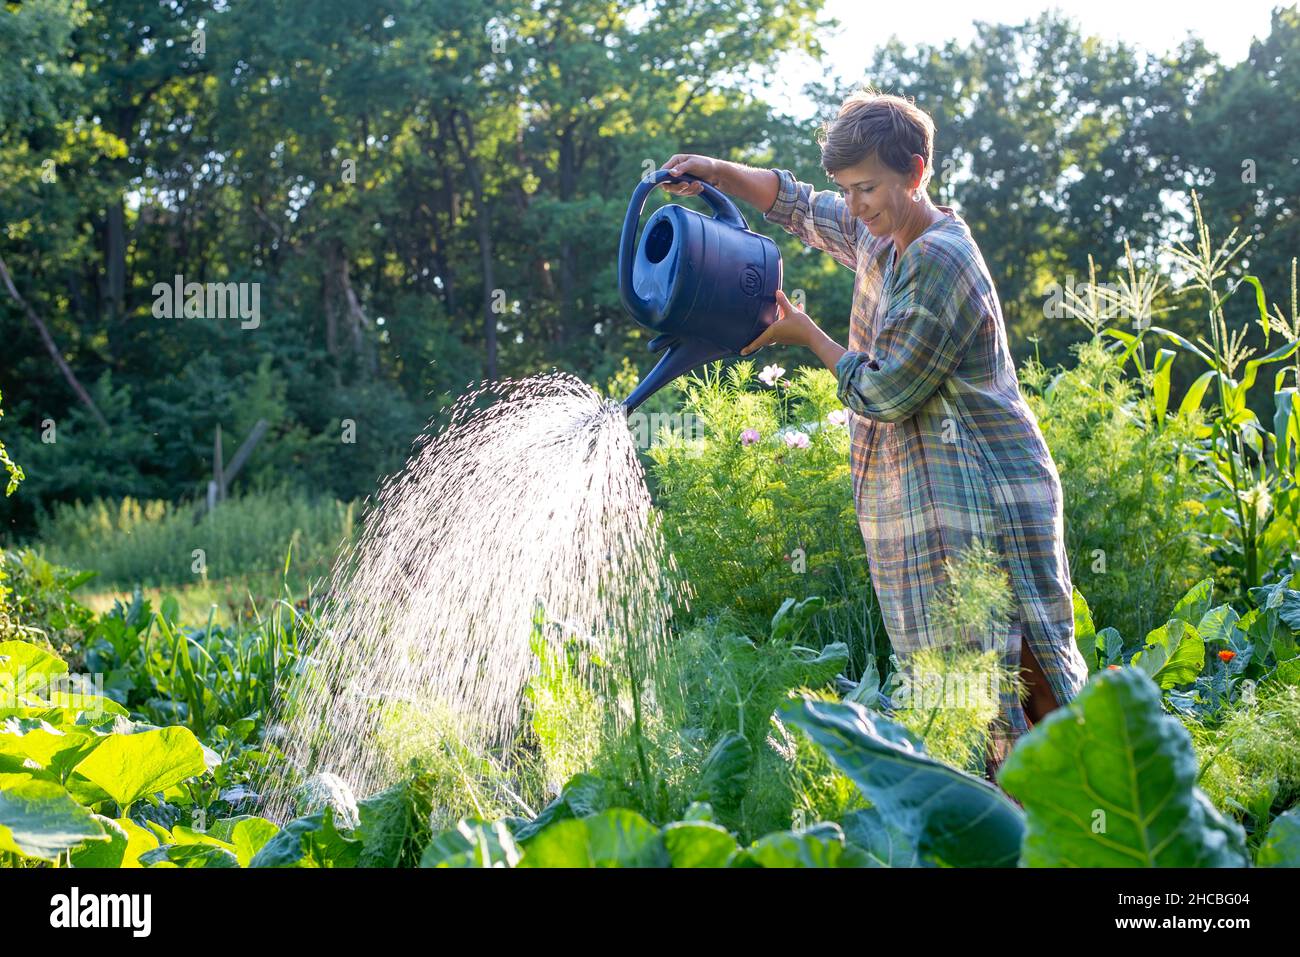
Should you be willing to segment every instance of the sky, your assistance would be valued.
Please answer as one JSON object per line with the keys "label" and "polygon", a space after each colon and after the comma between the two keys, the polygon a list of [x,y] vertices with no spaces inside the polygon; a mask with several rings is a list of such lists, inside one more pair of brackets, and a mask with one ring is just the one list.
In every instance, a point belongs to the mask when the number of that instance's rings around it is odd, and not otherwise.
{"label": "sky", "polygon": [[1143,0],[1094,0],[1052,3],[1039,0],[923,0],[917,4],[892,0],[827,0],[822,18],[836,17],[842,26],[818,37],[828,52],[821,66],[805,55],[784,57],[777,70],[778,80],[764,84],[764,99],[790,115],[808,118],[813,114],[812,105],[799,91],[810,80],[829,80],[828,72],[849,84],[869,79],[864,70],[875,48],[896,34],[906,44],[923,43],[940,44],[951,37],[966,42],[973,36],[973,20],[1018,24],[1054,7],[1076,20],[1085,32],[1110,40],[1121,40],[1152,52],[1166,52],[1192,32],[1223,60],[1234,64],[1246,56],[1253,37],[1267,36],[1273,6],[1290,6],[1290,0],[1234,0],[1229,4],[1207,0],[1186,0],[1180,3]]}

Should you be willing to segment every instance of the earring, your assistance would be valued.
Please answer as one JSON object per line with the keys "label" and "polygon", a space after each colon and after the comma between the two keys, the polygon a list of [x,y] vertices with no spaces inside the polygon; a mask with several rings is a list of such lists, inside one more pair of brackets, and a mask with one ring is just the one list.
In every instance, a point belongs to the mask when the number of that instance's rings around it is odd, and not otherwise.
{"label": "earring", "polygon": [[914,189],[912,195],[912,202],[919,202],[921,198],[921,194],[919,189]]}

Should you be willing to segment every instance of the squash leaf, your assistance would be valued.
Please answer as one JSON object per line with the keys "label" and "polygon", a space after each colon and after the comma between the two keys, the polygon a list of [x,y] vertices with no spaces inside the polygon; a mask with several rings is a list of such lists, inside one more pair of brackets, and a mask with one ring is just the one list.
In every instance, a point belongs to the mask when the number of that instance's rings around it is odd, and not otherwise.
{"label": "squash leaf", "polygon": [[104,791],[124,809],[146,794],[158,792],[207,770],[203,748],[190,730],[182,725],[129,734],[115,734],[105,739],[74,768],[77,773]]}

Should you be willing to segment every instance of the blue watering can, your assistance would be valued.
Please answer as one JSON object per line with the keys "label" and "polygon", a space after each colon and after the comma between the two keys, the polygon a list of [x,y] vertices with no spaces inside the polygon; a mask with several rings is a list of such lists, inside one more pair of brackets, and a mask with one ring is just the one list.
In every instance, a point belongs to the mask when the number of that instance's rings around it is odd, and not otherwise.
{"label": "blue watering can", "polygon": [[751,231],[742,213],[727,196],[706,182],[700,194],[715,214],[711,218],[677,204],[661,206],[647,221],[638,246],[636,240],[638,224],[648,194],[663,181],[695,181],[699,177],[660,170],[640,181],[631,197],[622,231],[619,254],[619,290],[624,307],[639,324],[659,334],[648,343],[652,352],[666,350],[656,366],[622,404],[628,414],[677,376],[717,359],[734,356],[779,318],[775,294],[782,285],[782,262],[778,248],[770,238]]}

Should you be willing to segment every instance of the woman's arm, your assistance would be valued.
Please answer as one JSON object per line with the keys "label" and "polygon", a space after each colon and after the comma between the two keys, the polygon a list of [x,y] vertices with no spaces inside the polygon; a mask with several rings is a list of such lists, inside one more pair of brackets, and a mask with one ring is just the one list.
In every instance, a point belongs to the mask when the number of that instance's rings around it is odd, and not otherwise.
{"label": "woman's arm", "polygon": [[968,298],[972,289],[963,276],[968,261],[961,246],[929,241],[903,258],[893,294],[871,354],[845,351],[835,365],[840,401],[859,414],[885,422],[897,422],[914,415],[961,363],[984,314]]}
{"label": "woman's arm", "polygon": [[914,415],[961,363],[985,314],[978,302],[969,301],[973,286],[964,279],[970,258],[960,245],[923,241],[924,245],[908,252],[899,267],[898,281],[871,354],[847,351],[832,339],[805,313],[792,305],[781,289],[776,294],[781,317],[740,351],[744,356],[767,344],[791,344],[809,347],[828,368],[835,370],[841,403],[860,414],[883,422],[897,422]]}
{"label": "woman's arm", "polygon": [[779,313],[779,319],[767,327],[759,337],[740,350],[740,355],[746,355],[768,344],[790,344],[806,346],[831,370],[835,370],[838,361],[847,351],[825,333],[809,316],[790,302],[782,290],[778,289],[776,295]]}
{"label": "woman's arm", "polygon": [[849,211],[847,204],[836,189],[816,190],[810,183],[797,181],[789,170],[773,169],[765,172],[776,173],[778,186],[775,200],[764,216],[767,221],[782,227],[808,245],[826,252],[847,268],[856,269],[858,257],[857,246],[867,227]]}
{"label": "woman's arm", "polygon": [[[769,342],[806,345],[826,367],[835,373],[838,385],[837,393],[842,403],[857,413],[885,422],[896,422],[912,416],[959,364],[964,352],[951,338],[946,320],[918,304],[891,311],[875,343],[879,361],[864,352],[850,352],[833,340],[805,314],[788,307],[784,317],[755,341],[741,350],[742,356]],[[779,324],[789,324],[786,329],[776,329]],[[778,299],[789,303],[778,290]]]}
{"label": "woman's arm", "polygon": [[[849,210],[842,196],[835,189],[817,190],[810,184],[797,181],[790,171],[782,169],[760,169],[725,160],[693,154],[675,154],[662,167],[675,175],[690,174],[710,183],[725,193],[762,210],[765,219],[796,236],[807,245],[825,251],[847,268],[856,269],[858,243],[867,228]],[[681,196],[698,195],[702,187],[698,182],[660,184],[668,193]]]}
{"label": "woman's arm", "polygon": [[779,179],[774,170],[754,168],[728,161],[716,160],[717,166],[718,188],[729,195],[744,201],[765,213],[770,210],[778,197]]}
{"label": "woman's arm", "polygon": [[835,366],[839,397],[845,406],[867,417],[889,423],[899,422],[914,415],[958,366],[963,353],[950,336],[941,318],[919,306],[893,316],[882,329],[876,341],[876,358],[861,352],[844,352]]}
{"label": "woman's arm", "polygon": [[846,354],[847,350],[836,342],[818,327],[817,331],[818,335],[812,336],[808,346],[825,366],[832,371],[836,371],[839,360]]}
{"label": "woman's arm", "polygon": [[691,175],[700,181],[663,182],[659,186],[670,194],[680,196],[698,196],[702,189],[701,181],[709,183],[723,192],[749,203],[761,211],[769,211],[777,198],[779,179],[774,170],[758,169],[716,158],[698,154],[680,153],[671,157],[662,168],[676,176]]}

